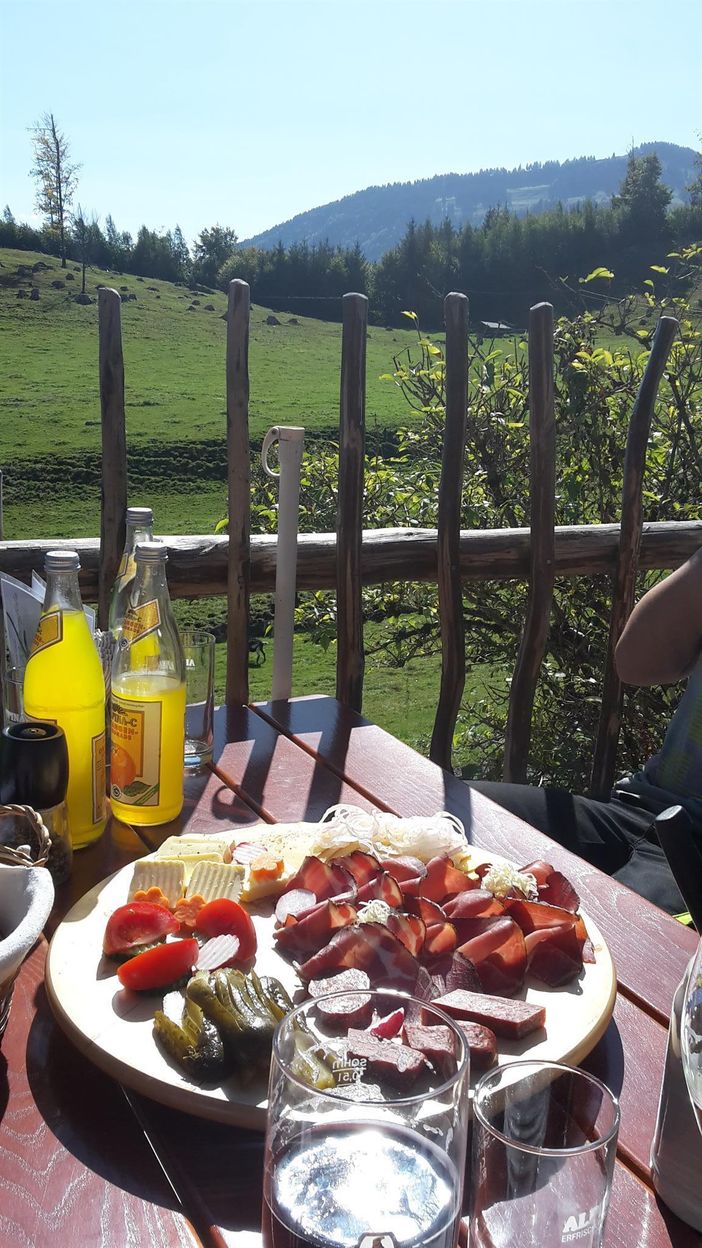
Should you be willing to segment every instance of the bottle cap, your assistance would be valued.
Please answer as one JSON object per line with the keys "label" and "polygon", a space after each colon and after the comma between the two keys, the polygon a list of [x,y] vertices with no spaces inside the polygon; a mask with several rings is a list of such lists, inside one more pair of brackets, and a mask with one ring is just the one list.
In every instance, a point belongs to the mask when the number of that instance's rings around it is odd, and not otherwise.
{"label": "bottle cap", "polygon": [[81,565],[78,553],[71,550],[53,550],[47,552],[45,556],[45,572],[55,572],[78,571]]}
{"label": "bottle cap", "polygon": [[48,722],[29,721],[13,724],[4,729],[1,741],[0,784],[0,801],[28,805],[39,811],[52,808],[65,800],[68,782],[68,754],[64,732],[58,725]]}
{"label": "bottle cap", "polygon": [[151,508],[147,507],[128,507],[126,514],[126,523],[135,526],[142,527],[146,527],[153,524],[153,512]]}
{"label": "bottle cap", "polygon": [[137,563],[151,563],[166,562],[168,557],[166,545],[161,542],[151,541],[149,542],[141,542],[136,545],[135,552],[135,558]]}

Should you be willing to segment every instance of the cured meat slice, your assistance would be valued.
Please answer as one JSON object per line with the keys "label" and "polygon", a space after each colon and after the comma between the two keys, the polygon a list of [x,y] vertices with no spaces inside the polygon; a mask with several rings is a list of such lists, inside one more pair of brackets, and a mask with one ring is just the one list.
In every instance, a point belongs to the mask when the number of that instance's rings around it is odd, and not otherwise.
{"label": "cured meat slice", "polygon": [[478,880],[471,878],[454,866],[448,855],[439,855],[430,860],[427,866],[426,875],[417,886],[412,880],[403,883],[403,890],[406,895],[419,895],[430,900],[440,903],[458,893],[478,886]]}
{"label": "cured meat slice", "polygon": [[508,999],[461,990],[454,990],[437,999],[434,1003],[438,1009],[442,1009],[451,1016],[466,1021],[480,1023],[500,1035],[513,1039],[518,1039],[542,1028],[545,1022],[545,1007],[521,1000]]}
{"label": "cured meat slice", "polygon": [[345,868],[336,863],[326,863],[313,855],[309,855],[304,860],[298,871],[288,883],[285,892],[289,892],[295,889],[310,890],[318,901],[328,900],[353,891],[353,878]]}
{"label": "cured meat slice", "polygon": [[457,950],[451,957],[451,961],[446,973],[446,991],[452,991],[456,989],[481,992],[482,988],[480,977],[473,962],[463,953]]}
{"label": "cured meat slice", "polygon": [[456,929],[452,923],[445,920],[439,923],[433,924],[427,927],[424,948],[425,956],[436,957],[452,952],[457,946],[457,936]]}
{"label": "cured meat slice", "polygon": [[500,996],[511,996],[523,986],[527,968],[527,952],[523,933],[515,921],[506,916],[498,919],[476,919],[472,921],[478,929],[468,941],[460,945],[458,951],[473,963],[481,982],[484,992]]}
{"label": "cured meat slice", "polygon": [[405,1022],[403,1030],[403,1037],[407,1045],[423,1054],[438,1071],[448,1072],[456,1053],[456,1045],[454,1035],[449,1026],[441,1024],[428,1026],[420,1023]]}
{"label": "cured meat slice", "polygon": [[406,896],[403,908],[418,915],[422,918],[427,927],[444,921],[447,917],[444,908],[437,903],[429,900],[421,896],[411,897]]}
{"label": "cured meat slice", "polygon": [[409,880],[418,880],[424,878],[427,870],[426,866],[420,859],[410,856],[398,856],[398,857],[381,861],[381,867],[394,877],[399,884]]}
{"label": "cured meat slice", "polygon": [[370,901],[378,899],[395,908],[400,908],[403,904],[403,894],[397,881],[386,871],[381,871],[378,875],[358,889],[356,900],[358,905]]}
{"label": "cured meat slice", "polygon": [[326,944],[331,934],[337,930],[355,923],[357,916],[356,910],[347,902],[325,901],[292,924],[275,929],[273,935],[279,948],[296,957],[310,955]]}
{"label": "cured meat slice", "polygon": [[512,900],[508,899],[505,903],[508,913],[518,924],[526,934],[532,931],[574,922],[574,915],[567,909],[551,905],[541,901]]}
{"label": "cured meat slice", "polygon": [[505,905],[487,889],[477,888],[472,890],[462,892],[445,902],[444,909],[448,919],[456,919],[499,916],[505,914]]}
{"label": "cured meat slice", "polygon": [[355,969],[349,969],[328,977],[310,981],[307,986],[308,993],[311,997],[316,998],[333,992],[352,991],[362,992],[370,990],[370,981],[368,976],[362,971]]}
{"label": "cured meat slice", "polygon": [[530,973],[551,987],[560,987],[573,979],[581,972],[583,965],[582,955],[583,943],[578,935],[575,924],[572,922],[533,931],[525,937],[528,965]]}
{"label": "cured meat slice", "polygon": [[424,946],[427,930],[424,922],[419,916],[401,912],[394,912],[389,914],[386,923],[388,929],[409,951],[415,958],[419,955]]}
{"label": "cured meat slice", "polygon": [[572,913],[579,911],[580,899],[574,887],[564,874],[554,869],[552,865],[540,859],[521,868],[522,872],[528,872],[534,876],[537,882],[539,896],[539,900],[568,910]]}
{"label": "cured meat slice", "polygon": [[329,943],[298,967],[298,973],[303,980],[318,978],[336,970],[352,968],[363,970],[367,973],[373,986],[388,986],[400,991],[412,993],[416,985],[420,968],[418,963],[405,947],[384,925],[376,923],[357,923],[334,933]]}
{"label": "cured meat slice", "polygon": [[483,1025],[456,1019],[456,1023],[462,1032],[469,1049],[471,1068],[477,1070],[486,1070],[494,1064],[497,1054],[497,1038],[494,1031]]}
{"label": "cured meat slice", "polygon": [[373,1001],[371,993],[343,993],[337,997],[321,999],[318,1004],[319,1012],[330,1026],[346,1029],[350,1026],[362,1028],[367,1027],[373,1016]]}
{"label": "cured meat slice", "polygon": [[533,875],[536,881],[537,887],[539,887],[546,884],[550,875],[553,873],[554,869],[551,864],[543,860],[535,860],[519,868],[520,872]]}
{"label": "cured meat slice", "polygon": [[381,865],[375,856],[360,850],[356,850],[340,859],[335,859],[334,863],[350,874],[359,888],[380,873]]}
{"label": "cured meat slice", "polygon": [[350,1029],[348,1033],[348,1052],[350,1056],[364,1059],[372,1073],[403,1090],[412,1086],[418,1077],[426,1068],[426,1061],[423,1054],[407,1046],[377,1037],[366,1031]]}

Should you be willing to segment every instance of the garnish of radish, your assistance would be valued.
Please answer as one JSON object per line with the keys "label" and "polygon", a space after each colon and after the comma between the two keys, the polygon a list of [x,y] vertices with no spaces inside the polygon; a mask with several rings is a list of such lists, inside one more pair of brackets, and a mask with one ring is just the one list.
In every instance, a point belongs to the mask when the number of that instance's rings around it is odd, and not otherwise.
{"label": "garnish of radish", "polygon": [[232,859],[241,865],[247,865],[259,858],[266,853],[265,847],[254,843],[242,842],[231,847]]}
{"label": "garnish of radish", "polygon": [[367,1030],[374,1036],[385,1039],[390,1039],[398,1035],[404,1023],[405,1016],[405,1012],[403,1008],[399,1008],[383,1018],[376,1019]]}
{"label": "garnish of radish", "polygon": [[212,971],[224,966],[237,956],[240,944],[239,938],[232,935],[219,935],[206,941],[200,949],[196,965],[196,970],[207,971]]}

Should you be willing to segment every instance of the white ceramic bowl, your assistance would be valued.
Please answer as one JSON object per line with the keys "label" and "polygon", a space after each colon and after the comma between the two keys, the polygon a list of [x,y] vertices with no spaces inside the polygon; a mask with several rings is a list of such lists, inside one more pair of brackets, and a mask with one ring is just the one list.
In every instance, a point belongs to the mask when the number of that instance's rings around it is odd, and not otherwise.
{"label": "white ceramic bowl", "polygon": [[25,958],[38,938],[50,914],[54,899],[54,885],[49,871],[42,867],[9,866],[0,862],[0,1036],[7,1021],[13,980]]}

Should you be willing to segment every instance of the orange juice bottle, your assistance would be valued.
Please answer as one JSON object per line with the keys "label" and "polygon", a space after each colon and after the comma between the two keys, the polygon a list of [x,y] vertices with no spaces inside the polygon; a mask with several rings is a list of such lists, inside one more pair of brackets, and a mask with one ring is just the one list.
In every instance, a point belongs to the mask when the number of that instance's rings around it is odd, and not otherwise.
{"label": "orange juice bottle", "polygon": [[135,548],[138,543],[153,540],[153,513],[150,507],[128,507],[126,514],[126,528],[125,545],[118,571],[112,590],[109,608],[109,630],[118,641],[123,621],[129,607],[129,601],[136,574]]}
{"label": "orange juice bottle", "polygon": [[156,542],[143,542],[135,547],[136,575],[112,668],[111,756],[111,793],[113,813],[125,822],[144,826],[166,823],[180,814],[183,800],[185,710],[185,662],[182,644],[171,608],[165,572],[166,546]]}
{"label": "orange juice bottle", "polygon": [[29,718],[56,723],[63,729],[67,743],[69,768],[67,798],[69,828],[73,849],[79,849],[95,841],[103,831],[106,818],[105,793],[105,688],[101,662],[83,610],[78,582],[79,558],[74,551],[49,551],[45,557],[46,589],[42,612],[25,672],[24,687],[25,712]]}

